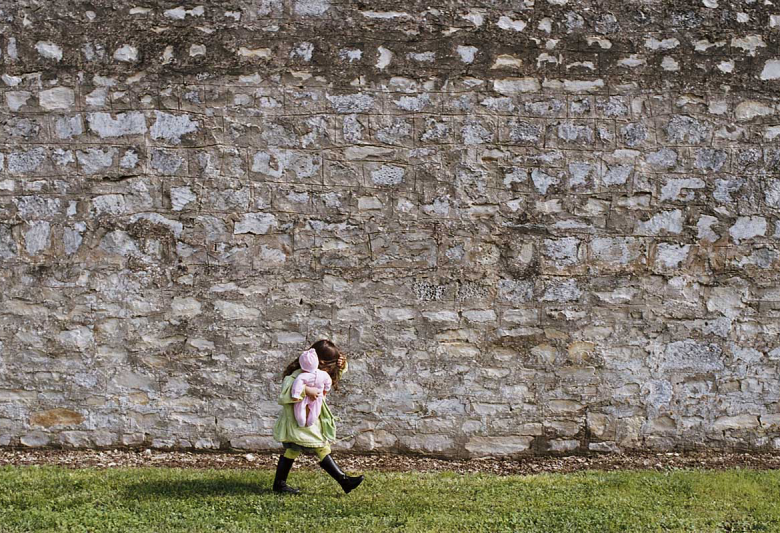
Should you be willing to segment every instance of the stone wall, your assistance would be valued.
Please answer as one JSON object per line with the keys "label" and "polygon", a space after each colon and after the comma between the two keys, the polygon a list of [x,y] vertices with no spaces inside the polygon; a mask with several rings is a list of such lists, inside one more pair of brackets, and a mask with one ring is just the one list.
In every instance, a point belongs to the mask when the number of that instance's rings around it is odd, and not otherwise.
{"label": "stone wall", "polygon": [[780,10],[769,2],[497,0],[470,7],[466,3],[302,0],[215,1],[202,4],[57,0],[0,2],[0,263],[0,445],[127,446],[269,449],[282,368],[318,337],[332,338],[350,355],[350,371],[329,403],[338,416],[341,449],[419,452],[456,456],[647,448],[780,448],[780,225]]}

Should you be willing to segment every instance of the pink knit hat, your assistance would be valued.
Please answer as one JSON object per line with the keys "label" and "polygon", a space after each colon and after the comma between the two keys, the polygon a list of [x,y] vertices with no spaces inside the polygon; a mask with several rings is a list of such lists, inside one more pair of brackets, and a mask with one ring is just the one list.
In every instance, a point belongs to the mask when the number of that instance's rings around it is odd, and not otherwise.
{"label": "pink knit hat", "polygon": [[309,349],[301,354],[299,357],[299,362],[302,369],[307,372],[314,372],[318,367],[318,357],[315,349]]}

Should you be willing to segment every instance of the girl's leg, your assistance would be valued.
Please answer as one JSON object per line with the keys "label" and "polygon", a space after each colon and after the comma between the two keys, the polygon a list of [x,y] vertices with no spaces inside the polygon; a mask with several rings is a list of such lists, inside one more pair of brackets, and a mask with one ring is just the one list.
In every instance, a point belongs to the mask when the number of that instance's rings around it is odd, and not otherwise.
{"label": "girl's leg", "polygon": [[284,453],[284,457],[288,458],[289,459],[294,460],[299,456],[301,452],[293,449],[291,448],[287,448]]}
{"label": "girl's leg", "polygon": [[280,457],[277,466],[273,487],[273,492],[298,494],[300,489],[296,489],[287,485],[286,481],[295,459],[301,452],[288,447]]}
{"label": "girl's leg", "polygon": [[315,448],[315,453],[318,459],[318,461],[322,461],[325,457],[331,453],[331,449],[329,445],[327,445],[319,448]]}
{"label": "girl's leg", "polygon": [[329,446],[317,449],[317,455],[320,460],[320,466],[332,477],[337,481],[345,492],[348,493],[359,485],[364,480],[364,476],[351,477],[346,475],[337,465],[330,454],[330,450]]}

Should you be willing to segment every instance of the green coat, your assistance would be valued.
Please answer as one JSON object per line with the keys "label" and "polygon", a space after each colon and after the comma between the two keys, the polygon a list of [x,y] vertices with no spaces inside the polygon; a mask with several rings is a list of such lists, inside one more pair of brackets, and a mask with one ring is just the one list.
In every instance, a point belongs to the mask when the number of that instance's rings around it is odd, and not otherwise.
{"label": "green coat", "polygon": [[[325,446],[330,442],[334,442],[336,438],[335,418],[331,413],[324,397],[320,415],[316,423],[309,427],[300,427],[295,418],[293,408],[294,403],[303,400],[303,395],[299,398],[291,397],[291,390],[293,381],[303,371],[299,369],[284,378],[281,393],[277,401],[283,407],[274,426],[273,435],[274,439],[279,442],[291,442],[301,446],[317,448]],[[348,367],[348,362],[340,372],[339,376],[346,372]]]}

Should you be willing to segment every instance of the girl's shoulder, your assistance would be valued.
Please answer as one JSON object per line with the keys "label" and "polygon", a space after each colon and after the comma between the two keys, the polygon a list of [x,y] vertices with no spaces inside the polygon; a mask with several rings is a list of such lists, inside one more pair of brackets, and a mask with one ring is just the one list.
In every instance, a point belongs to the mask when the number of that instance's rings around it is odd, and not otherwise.
{"label": "girl's shoulder", "polygon": [[298,377],[297,376],[301,374],[301,369],[297,369],[290,374],[283,377],[282,383],[295,381],[294,380]]}

